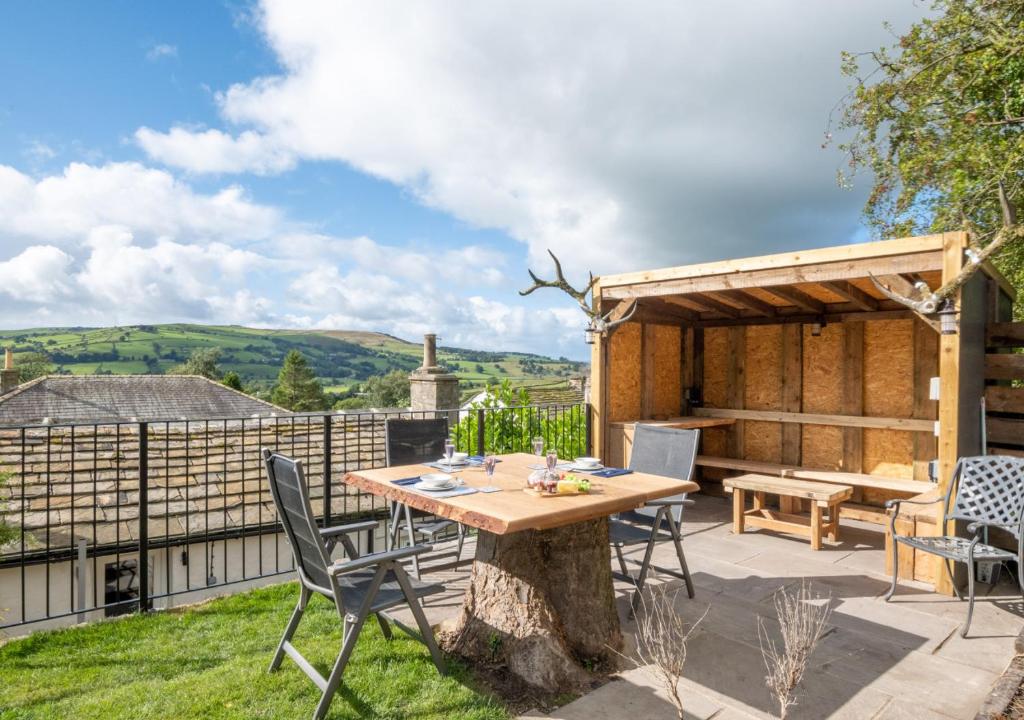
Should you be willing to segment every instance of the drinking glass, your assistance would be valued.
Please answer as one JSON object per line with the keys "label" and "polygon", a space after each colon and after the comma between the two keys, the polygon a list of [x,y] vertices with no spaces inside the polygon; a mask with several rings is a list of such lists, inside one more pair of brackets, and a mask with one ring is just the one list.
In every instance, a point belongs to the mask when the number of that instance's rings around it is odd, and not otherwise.
{"label": "drinking glass", "polygon": [[445,440],[444,451],[448,467],[448,472],[452,473],[452,460],[455,448],[455,444],[451,438]]}
{"label": "drinking glass", "polygon": [[488,478],[492,478],[495,470],[497,459],[494,455],[490,454],[485,456],[483,464],[485,472]]}
{"label": "drinking glass", "polygon": [[532,448],[535,455],[539,456],[543,455],[544,449],[544,441],[543,437],[537,436],[532,439]]}
{"label": "drinking glass", "polygon": [[547,452],[546,458],[547,470],[554,472],[557,466],[558,460],[557,452],[553,450]]}

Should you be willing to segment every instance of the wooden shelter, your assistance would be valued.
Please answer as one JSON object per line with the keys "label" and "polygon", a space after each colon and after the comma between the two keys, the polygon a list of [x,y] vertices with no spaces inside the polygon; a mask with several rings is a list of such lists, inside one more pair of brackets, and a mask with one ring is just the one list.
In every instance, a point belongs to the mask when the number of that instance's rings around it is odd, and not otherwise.
{"label": "wooden shelter", "polygon": [[[610,464],[627,463],[634,423],[651,422],[703,427],[700,465],[704,491],[715,492],[715,481],[732,472],[762,472],[846,483],[856,487],[854,502],[843,507],[850,516],[881,521],[883,500],[936,490],[929,480],[929,461],[936,460],[939,487],[948,482],[958,457],[982,452],[982,403],[986,372],[986,331],[1010,320],[1015,290],[988,263],[966,284],[958,298],[959,332],[942,335],[934,318],[923,318],[881,294],[870,280],[871,275],[905,295],[921,279],[934,289],[958,274],[965,263],[966,234],[946,233],[600,277],[593,294],[602,313],[636,299],[638,306],[632,318],[596,341],[592,353],[592,396],[595,451]],[[1010,441],[1024,424],[1004,431]]]}

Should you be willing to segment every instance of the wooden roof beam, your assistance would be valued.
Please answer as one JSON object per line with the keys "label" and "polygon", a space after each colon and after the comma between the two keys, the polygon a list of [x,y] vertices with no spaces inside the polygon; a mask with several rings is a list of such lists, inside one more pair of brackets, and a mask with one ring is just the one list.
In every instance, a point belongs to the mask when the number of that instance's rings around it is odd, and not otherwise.
{"label": "wooden roof beam", "polygon": [[716,293],[731,302],[757,314],[766,317],[771,317],[777,314],[776,307],[755,297],[748,293],[740,290],[723,290]]}
{"label": "wooden roof beam", "polygon": [[739,318],[741,314],[740,309],[721,302],[707,295],[686,295],[685,301],[695,305],[701,307],[708,312],[716,312],[730,318]]}
{"label": "wooden roof beam", "polygon": [[673,303],[667,302],[659,298],[645,298],[640,301],[640,309],[641,317],[645,319],[655,316],[686,323],[698,322],[701,318],[697,312]]}
{"label": "wooden roof beam", "polygon": [[859,288],[846,281],[827,281],[819,283],[822,287],[852,303],[860,309],[866,311],[877,311],[879,308],[879,301]]}
{"label": "wooden roof beam", "polygon": [[795,287],[782,286],[778,287],[768,287],[764,288],[765,291],[782,300],[805,311],[813,313],[824,313],[826,309],[825,303],[810,296]]}

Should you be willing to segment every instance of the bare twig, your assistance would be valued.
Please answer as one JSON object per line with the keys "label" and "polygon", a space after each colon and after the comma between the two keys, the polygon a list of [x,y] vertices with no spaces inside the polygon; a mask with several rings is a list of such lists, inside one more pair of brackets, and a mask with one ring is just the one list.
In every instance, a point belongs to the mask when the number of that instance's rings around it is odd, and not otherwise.
{"label": "bare twig", "polygon": [[680,589],[671,590],[663,585],[651,589],[649,598],[642,594],[641,612],[637,619],[637,647],[635,656],[620,655],[638,668],[644,669],[655,677],[666,692],[677,713],[678,720],[684,720],[684,704],[679,685],[682,679],[687,656],[687,644],[688,640],[710,610],[710,606],[695,623],[687,623],[675,610],[675,601]]}
{"label": "bare twig", "polygon": [[796,704],[795,690],[801,681],[807,667],[809,659],[824,631],[830,612],[829,602],[816,604],[818,597],[812,596],[809,584],[802,582],[799,590],[791,595],[783,588],[776,593],[774,601],[781,633],[781,646],[771,638],[763,618],[758,617],[758,631],[761,650],[767,671],[766,684],[778,706],[778,719],[785,720],[790,707]]}

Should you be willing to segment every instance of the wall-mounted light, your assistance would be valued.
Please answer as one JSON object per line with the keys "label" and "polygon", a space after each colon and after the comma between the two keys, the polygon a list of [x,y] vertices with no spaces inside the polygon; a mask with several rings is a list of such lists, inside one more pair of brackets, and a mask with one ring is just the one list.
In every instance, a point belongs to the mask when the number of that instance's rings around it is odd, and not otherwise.
{"label": "wall-mounted light", "polygon": [[591,345],[595,344],[600,333],[597,329],[590,325],[585,330],[585,340],[586,344]]}
{"label": "wall-mounted light", "polygon": [[811,335],[815,337],[820,337],[825,324],[824,320],[819,322],[815,322],[810,324],[811,330]]}
{"label": "wall-mounted light", "polygon": [[940,333],[943,335],[954,335],[958,333],[958,311],[955,304],[951,299],[947,298],[941,304],[937,312],[940,322]]}

